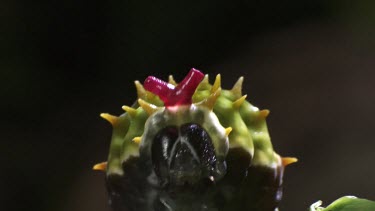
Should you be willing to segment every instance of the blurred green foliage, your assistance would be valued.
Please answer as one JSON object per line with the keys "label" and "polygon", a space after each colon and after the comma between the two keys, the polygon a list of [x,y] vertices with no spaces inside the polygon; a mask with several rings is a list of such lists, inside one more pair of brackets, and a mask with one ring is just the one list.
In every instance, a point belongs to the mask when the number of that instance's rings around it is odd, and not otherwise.
{"label": "blurred green foliage", "polygon": [[346,196],[338,199],[325,208],[320,206],[323,202],[319,201],[315,203],[310,207],[310,211],[371,211],[375,210],[375,202],[370,200],[355,198],[357,197]]}

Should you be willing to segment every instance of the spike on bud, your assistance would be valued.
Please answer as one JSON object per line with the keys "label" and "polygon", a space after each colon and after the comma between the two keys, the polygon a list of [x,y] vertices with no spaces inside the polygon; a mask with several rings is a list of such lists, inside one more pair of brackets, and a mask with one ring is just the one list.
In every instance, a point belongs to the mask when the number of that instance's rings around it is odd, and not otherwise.
{"label": "spike on bud", "polygon": [[282,157],[282,164],[284,167],[289,165],[293,163],[295,163],[299,160],[297,158],[293,157]]}
{"label": "spike on bud", "polygon": [[209,78],[208,74],[206,74],[203,79],[200,83],[198,87],[197,88],[198,91],[210,89],[212,86],[209,82]]}
{"label": "spike on bud", "polygon": [[178,85],[174,79],[175,78],[171,75],[169,75],[168,79],[168,83],[173,85],[176,86]]}
{"label": "spike on bud", "polygon": [[245,102],[247,95],[245,95],[241,97],[232,103],[233,108],[235,109],[239,109],[244,102]]}
{"label": "spike on bud", "polygon": [[93,170],[104,171],[106,171],[107,167],[107,162],[103,162],[96,164],[93,166]]}
{"label": "spike on bud", "polygon": [[108,121],[113,126],[117,125],[118,121],[118,117],[116,116],[110,115],[112,114],[105,113],[101,113],[100,116],[104,119]]}
{"label": "spike on bud", "polygon": [[178,105],[187,105],[192,103],[192,97],[197,87],[203,78],[205,76],[201,72],[193,68],[192,68],[186,77],[176,86],[165,82],[155,77],[150,76],[145,80],[144,84],[144,88],[149,91],[157,95],[163,101],[165,106],[168,107]]}
{"label": "spike on bud", "polygon": [[134,137],[132,141],[137,144],[140,144],[142,137]]}
{"label": "spike on bud", "polygon": [[209,84],[209,76],[210,75],[206,74],[203,79],[201,83],[205,84]]}
{"label": "spike on bud", "polygon": [[242,88],[244,77],[241,76],[234,85],[231,90],[231,91],[234,95],[238,97],[241,96],[242,96]]}
{"label": "spike on bud", "polygon": [[122,109],[127,112],[130,116],[130,117],[134,118],[135,117],[137,113],[136,109],[133,108],[128,106],[122,106]]}
{"label": "spike on bud", "polygon": [[229,136],[230,132],[231,134],[232,128],[233,127],[228,127],[226,128],[225,129],[225,135],[228,136]]}
{"label": "spike on bud", "polygon": [[262,109],[264,110],[260,110],[259,113],[261,117],[265,118],[269,115],[270,111],[267,109]]}
{"label": "spike on bud", "polygon": [[148,103],[145,101],[141,99],[138,99],[138,102],[139,104],[142,108],[144,110],[150,115],[151,115],[158,110],[158,107],[152,104]]}
{"label": "spike on bud", "polygon": [[220,88],[217,90],[208,97],[202,101],[196,104],[199,105],[204,106],[208,108],[209,110],[213,110],[215,104],[217,100],[221,93],[221,88]]}
{"label": "spike on bud", "polygon": [[218,74],[215,79],[215,81],[211,89],[211,93],[213,93],[218,89],[221,87],[221,76],[222,75]]}
{"label": "spike on bud", "polygon": [[133,83],[135,83],[136,91],[137,89],[137,94],[138,98],[145,98],[146,94],[147,95],[146,91],[141,83],[137,80]]}

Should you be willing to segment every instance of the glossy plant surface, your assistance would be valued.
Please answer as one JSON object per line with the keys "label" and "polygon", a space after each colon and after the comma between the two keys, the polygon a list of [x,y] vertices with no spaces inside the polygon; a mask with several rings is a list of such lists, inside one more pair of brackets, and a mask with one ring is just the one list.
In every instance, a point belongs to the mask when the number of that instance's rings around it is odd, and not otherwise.
{"label": "glossy plant surface", "polygon": [[322,201],[319,201],[310,206],[310,211],[374,211],[375,209],[375,202],[366,199],[362,199],[351,196],[346,196],[338,199],[326,207],[322,207]]}

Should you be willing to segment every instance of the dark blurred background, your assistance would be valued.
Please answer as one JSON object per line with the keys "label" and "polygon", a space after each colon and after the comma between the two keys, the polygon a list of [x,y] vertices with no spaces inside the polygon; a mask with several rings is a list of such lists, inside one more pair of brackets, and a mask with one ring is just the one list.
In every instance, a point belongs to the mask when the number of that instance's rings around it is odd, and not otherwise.
{"label": "dark blurred background", "polygon": [[231,1],[153,1],[66,1],[37,2],[1,1],[0,54],[1,143],[0,210],[59,211],[108,211],[103,173],[91,171],[92,164],[106,160],[111,132],[111,126],[99,117],[100,112],[109,112],[117,115],[122,113],[121,106],[132,104],[136,98],[133,80],[143,81],[150,74],[165,79],[171,73],[180,81],[192,66],[212,75],[211,80],[218,73],[222,74],[224,88],[230,88],[239,76],[245,76],[244,92],[255,106],[272,110],[268,122],[275,149],[281,155],[299,157],[299,162],[286,170],[284,196],[280,210],[289,211],[307,210],[310,204],[320,199],[327,203],[343,195],[354,195],[375,200],[375,142],[374,138],[375,124],[375,1],[328,1],[324,0],[306,1],[249,0]]}

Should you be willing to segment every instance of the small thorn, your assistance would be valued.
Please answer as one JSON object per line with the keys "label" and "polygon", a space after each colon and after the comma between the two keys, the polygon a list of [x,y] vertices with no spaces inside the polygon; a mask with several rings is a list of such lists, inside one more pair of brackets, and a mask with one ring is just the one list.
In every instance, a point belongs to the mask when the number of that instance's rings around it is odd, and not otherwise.
{"label": "small thorn", "polygon": [[147,94],[146,91],[141,83],[137,80],[134,82],[136,87],[137,93],[138,98],[145,98]]}
{"label": "small thorn", "polygon": [[295,163],[299,160],[297,158],[293,157],[282,157],[282,164],[284,167],[289,165],[293,163]]}
{"label": "small thorn", "polygon": [[209,78],[208,74],[206,74],[203,79],[200,83],[197,89],[197,91],[206,90],[210,88],[211,86],[209,83]]}
{"label": "small thorn", "polygon": [[225,128],[225,135],[228,137],[232,130],[232,127],[229,127]]}
{"label": "small thorn", "polygon": [[100,116],[104,119],[111,123],[112,126],[115,126],[116,125],[118,121],[118,117],[116,116],[110,115],[112,114],[105,113],[101,113]]}
{"label": "small thorn", "polygon": [[206,74],[203,79],[201,83],[205,84],[209,84],[209,76],[210,75]]}
{"label": "small thorn", "polygon": [[244,77],[241,76],[234,85],[232,89],[231,90],[232,93],[237,96],[242,96],[242,88]]}
{"label": "small thorn", "polygon": [[138,99],[138,102],[141,107],[150,115],[151,115],[158,110],[158,107],[152,104],[148,103],[145,101],[141,99]]}
{"label": "small thorn", "polygon": [[169,75],[168,79],[168,83],[173,84],[171,85],[177,86],[178,85],[174,79],[172,75]]}
{"label": "small thorn", "polygon": [[207,97],[207,98],[202,101],[198,103],[197,104],[197,105],[201,105],[204,106],[210,110],[213,110],[215,104],[217,100],[221,93],[221,88],[218,88],[214,93],[210,94],[211,95]]}
{"label": "small thorn", "polygon": [[140,144],[142,137],[134,137],[132,141],[137,144]]}
{"label": "small thorn", "polygon": [[267,109],[262,109],[264,110],[260,110],[259,113],[261,117],[265,118],[269,115],[270,111]]}
{"label": "small thorn", "polygon": [[130,116],[134,118],[135,117],[137,113],[136,109],[133,108],[128,106],[122,106],[122,109],[127,112]]}
{"label": "small thorn", "polygon": [[101,162],[103,163],[99,163],[93,166],[93,170],[106,171],[107,167],[107,162]]}
{"label": "small thorn", "polygon": [[237,109],[241,107],[240,106],[244,103],[247,96],[248,95],[244,95],[232,103],[233,107],[233,108]]}
{"label": "small thorn", "polygon": [[218,89],[221,87],[221,76],[222,75],[218,74],[215,79],[215,81],[211,89],[211,93],[213,93]]}

